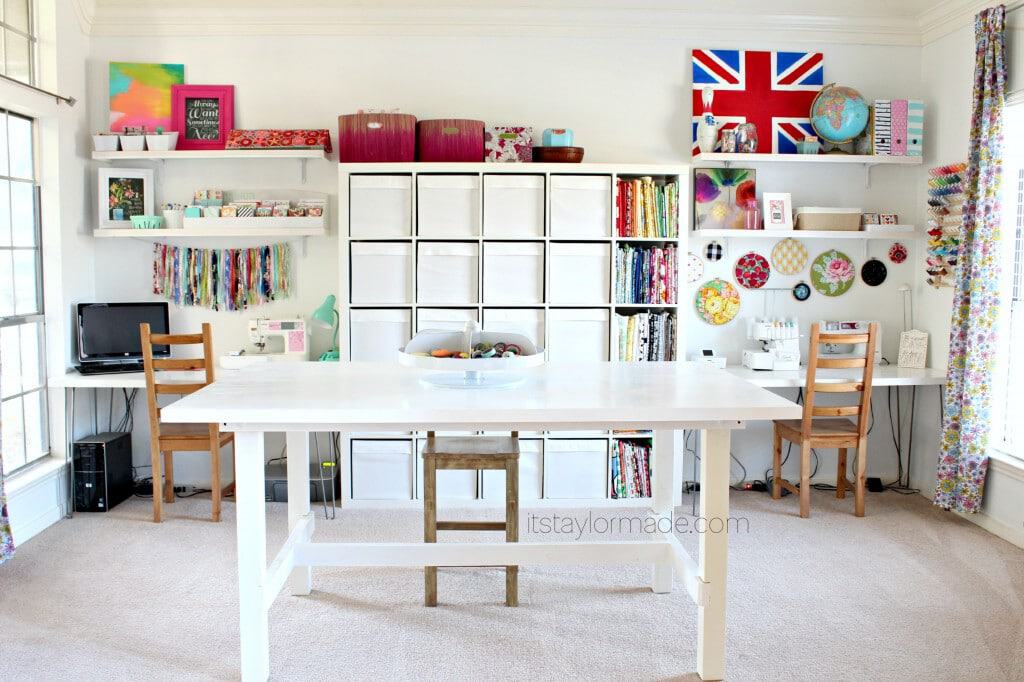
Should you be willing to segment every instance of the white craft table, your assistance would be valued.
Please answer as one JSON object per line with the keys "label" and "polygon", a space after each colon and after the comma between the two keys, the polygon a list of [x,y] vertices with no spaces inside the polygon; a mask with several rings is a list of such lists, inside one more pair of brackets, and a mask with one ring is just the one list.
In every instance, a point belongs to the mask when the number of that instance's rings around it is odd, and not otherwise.
{"label": "white craft table", "polygon": [[[222,430],[235,432],[239,609],[242,680],[266,680],[269,672],[268,609],[286,583],[294,595],[310,594],[312,566],[457,566],[592,563],[651,564],[653,592],[668,593],[676,576],[698,607],[697,673],[707,681],[725,677],[727,533],[701,533],[698,560],[689,556],[672,532],[674,491],[680,484],[681,429],[701,429],[701,517],[725,521],[729,513],[729,447],[731,430],[743,428],[745,421],[799,418],[801,407],[721,370],[682,362],[553,364],[525,371],[526,382],[512,391],[432,389],[418,380],[426,372],[385,363],[275,363],[224,374],[217,382],[162,409],[162,419],[169,422],[220,423]],[[308,433],[326,431],[485,430],[489,431],[619,429],[653,429],[653,496],[650,509],[662,531],[649,540],[632,542],[412,543],[313,543],[314,520],[308,496]],[[266,560],[264,468],[264,433],[286,432],[290,535],[268,567]],[[680,661],[680,673],[691,667]]]}

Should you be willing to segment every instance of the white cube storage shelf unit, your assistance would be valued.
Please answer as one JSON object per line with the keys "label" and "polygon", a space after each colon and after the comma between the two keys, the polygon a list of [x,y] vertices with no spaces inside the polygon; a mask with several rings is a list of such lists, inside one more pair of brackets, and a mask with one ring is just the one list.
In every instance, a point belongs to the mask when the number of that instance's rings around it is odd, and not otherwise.
{"label": "white cube storage shelf unit", "polygon": [[[477,320],[487,330],[523,333],[545,348],[550,362],[606,361],[614,357],[616,305],[612,301],[615,246],[632,239],[615,236],[617,180],[648,176],[680,182],[680,237],[672,241],[685,253],[688,230],[688,166],[612,164],[465,164],[400,163],[339,165],[339,243],[342,361],[394,361],[394,352],[417,331],[428,329],[461,329],[467,320]],[[608,499],[609,432],[550,433],[523,432],[520,472],[520,498],[538,503],[569,504],[578,499]],[[343,500],[372,505],[420,504],[422,480],[419,450],[423,434],[355,434],[346,439]],[[439,497],[458,503],[502,504],[504,472],[445,472],[439,479]],[[683,319],[678,320],[677,358],[685,347]],[[660,310],[660,306],[628,305],[629,311]]]}

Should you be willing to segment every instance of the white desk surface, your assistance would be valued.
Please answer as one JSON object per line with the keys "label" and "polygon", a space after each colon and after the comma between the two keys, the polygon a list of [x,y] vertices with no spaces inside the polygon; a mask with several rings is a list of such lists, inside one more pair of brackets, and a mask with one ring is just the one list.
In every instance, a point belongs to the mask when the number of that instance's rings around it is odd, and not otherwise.
{"label": "white desk surface", "polygon": [[[83,388],[108,389],[113,388],[146,389],[145,372],[134,372],[103,374],[83,374],[74,369],[68,369],[64,376],[50,377],[48,385],[53,388]],[[201,380],[203,376],[203,372],[183,371],[169,372],[165,379],[162,372],[158,373],[161,382],[166,383],[177,381],[186,382]],[[226,371],[218,368],[218,372]]]}
{"label": "white desk surface", "polygon": [[758,390],[728,372],[687,362],[639,363],[608,362],[580,364],[554,363],[523,371],[526,383],[510,390],[468,390],[431,388],[418,380],[426,372],[389,363],[275,363],[222,374],[215,383],[162,409],[163,421],[200,423],[221,422],[238,426],[307,425],[414,425],[425,426],[474,425],[478,428],[539,425],[604,424],[620,429],[636,425],[677,429],[681,423],[799,418],[801,407],[766,390]]}
{"label": "white desk surface", "polygon": [[[922,369],[902,368],[891,365],[879,365],[874,368],[872,386],[921,386],[946,385],[946,371],[942,369],[926,368]],[[795,371],[753,370],[740,366],[726,367],[726,372],[762,388],[800,388],[806,385],[806,367]],[[837,383],[860,377],[860,370],[822,369],[817,372],[816,379],[819,383]]]}

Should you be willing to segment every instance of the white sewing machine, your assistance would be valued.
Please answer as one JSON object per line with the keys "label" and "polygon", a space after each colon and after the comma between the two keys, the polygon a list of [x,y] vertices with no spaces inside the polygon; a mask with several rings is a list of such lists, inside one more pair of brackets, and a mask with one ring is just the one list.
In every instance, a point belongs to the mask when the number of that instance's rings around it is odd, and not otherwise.
{"label": "white sewing machine", "polygon": [[[819,325],[821,333],[855,335],[868,333],[869,325],[873,322],[869,320],[848,320],[826,321],[822,320]],[[822,346],[821,355],[827,355],[831,357],[864,357],[864,344],[853,344],[829,343]],[[879,365],[882,359],[881,346],[881,325],[879,324],[876,340],[874,363]]]}
{"label": "white sewing machine", "polygon": [[742,366],[755,370],[775,370],[780,371],[799,370],[801,357],[799,341],[799,325],[795,319],[784,320],[780,319],[753,319],[748,321],[747,338],[758,342],[758,349],[745,349],[742,354]]}
{"label": "white sewing machine", "polygon": [[309,359],[309,335],[305,320],[300,318],[286,319],[277,319],[259,318],[248,321],[249,346],[239,351],[234,351],[225,356],[221,356],[220,365],[228,369],[234,369],[262,362],[282,360],[305,361]]}

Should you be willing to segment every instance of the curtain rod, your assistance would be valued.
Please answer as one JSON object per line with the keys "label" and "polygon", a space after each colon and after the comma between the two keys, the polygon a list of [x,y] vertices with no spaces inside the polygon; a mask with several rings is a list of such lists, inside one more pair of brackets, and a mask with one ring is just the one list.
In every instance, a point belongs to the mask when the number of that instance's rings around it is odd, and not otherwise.
{"label": "curtain rod", "polygon": [[37,87],[19,80],[0,74],[0,79],[23,87],[44,95],[55,98],[58,104],[63,102],[70,106],[74,106],[77,100],[73,97],[65,96],[46,90]]}

